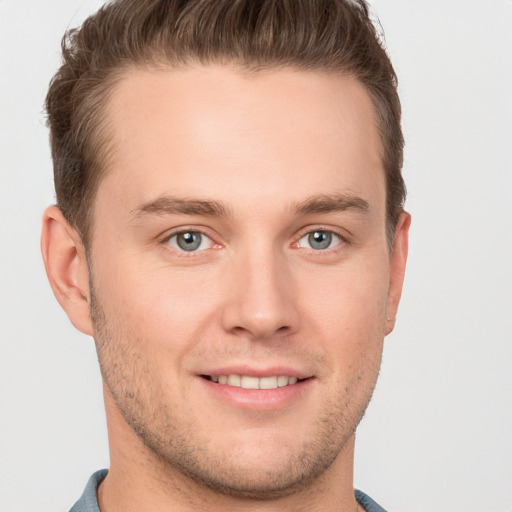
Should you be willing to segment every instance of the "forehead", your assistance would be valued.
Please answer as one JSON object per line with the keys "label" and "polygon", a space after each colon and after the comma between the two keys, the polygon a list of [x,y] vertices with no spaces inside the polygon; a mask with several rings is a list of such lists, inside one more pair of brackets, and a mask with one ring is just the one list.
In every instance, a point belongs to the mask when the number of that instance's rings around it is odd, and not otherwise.
{"label": "forehead", "polygon": [[295,194],[297,202],[308,195],[336,192],[371,196],[376,190],[384,194],[381,148],[373,105],[364,87],[355,79],[337,74],[286,69],[268,70],[252,73],[228,67],[212,66],[189,66],[177,69],[134,69],[127,72],[113,90],[106,109],[107,126],[113,149],[112,166],[99,188],[98,195],[105,189],[115,189],[128,208],[166,194],[246,201],[256,200],[271,201]]}

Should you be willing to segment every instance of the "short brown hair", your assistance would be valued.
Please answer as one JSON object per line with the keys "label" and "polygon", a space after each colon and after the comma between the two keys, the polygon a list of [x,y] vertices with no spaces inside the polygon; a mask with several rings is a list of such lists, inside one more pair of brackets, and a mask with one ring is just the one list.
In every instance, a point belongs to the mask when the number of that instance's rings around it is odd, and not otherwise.
{"label": "short brown hair", "polygon": [[387,197],[387,227],[390,241],[405,199],[405,187],[401,173],[403,157],[403,139],[400,122],[401,112],[395,72],[369,14],[369,8],[363,0],[114,0],[89,17],[79,29],[68,30],[62,41],[63,63],[51,82],[46,101],[51,143],[57,203],[68,222],[77,229],[86,247],[90,237],[92,208],[97,187],[108,165],[108,130],[103,121],[102,113],[110,91],[128,68],[136,66],[176,66],[194,62],[203,64],[230,63],[251,70],[286,67],[298,69],[335,71],[355,77],[366,87],[375,107],[383,148],[382,160],[386,175]]}

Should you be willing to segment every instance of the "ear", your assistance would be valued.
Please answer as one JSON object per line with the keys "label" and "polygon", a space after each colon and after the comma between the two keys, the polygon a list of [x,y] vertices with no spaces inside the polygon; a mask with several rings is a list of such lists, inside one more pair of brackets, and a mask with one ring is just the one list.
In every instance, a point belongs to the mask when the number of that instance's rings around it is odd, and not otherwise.
{"label": "ear", "polygon": [[93,331],[90,313],[89,271],[85,254],[85,249],[76,230],[70,226],[57,206],[50,206],[44,211],[41,241],[41,249],[47,275],[54,294],[61,306],[65,311],[73,325],[84,334],[92,335]]}
{"label": "ear", "polygon": [[387,315],[385,335],[388,335],[394,329],[397,311],[401,296],[408,252],[408,238],[411,221],[410,213],[402,212],[399,217],[395,231],[392,252],[390,256],[390,278],[386,311]]}

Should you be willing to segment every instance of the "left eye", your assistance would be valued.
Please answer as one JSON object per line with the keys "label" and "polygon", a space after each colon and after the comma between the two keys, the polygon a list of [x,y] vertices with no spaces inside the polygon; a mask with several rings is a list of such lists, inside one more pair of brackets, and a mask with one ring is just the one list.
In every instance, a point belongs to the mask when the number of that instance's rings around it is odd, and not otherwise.
{"label": "left eye", "polygon": [[172,247],[178,250],[190,252],[204,250],[212,247],[213,242],[209,237],[198,231],[185,231],[173,235],[168,239],[167,243]]}
{"label": "left eye", "polygon": [[316,230],[318,231],[313,231],[301,237],[297,244],[300,247],[305,247],[310,248],[316,250],[323,250],[331,248],[339,245],[342,241],[341,237],[335,233],[330,231],[322,230]]}

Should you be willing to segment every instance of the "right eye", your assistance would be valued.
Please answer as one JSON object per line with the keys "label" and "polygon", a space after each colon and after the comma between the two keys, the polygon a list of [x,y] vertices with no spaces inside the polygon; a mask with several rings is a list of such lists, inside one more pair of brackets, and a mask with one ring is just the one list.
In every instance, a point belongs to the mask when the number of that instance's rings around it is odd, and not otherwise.
{"label": "right eye", "polygon": [[171,235],[167,240],[167,244],[179,251],[194,252],[205,250],[213,247],[214,243],[207,235],[198,231],[184,231]]}

